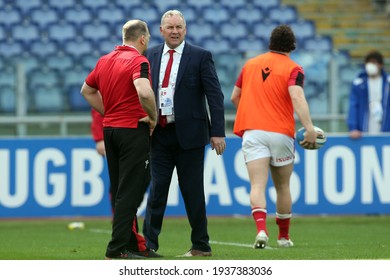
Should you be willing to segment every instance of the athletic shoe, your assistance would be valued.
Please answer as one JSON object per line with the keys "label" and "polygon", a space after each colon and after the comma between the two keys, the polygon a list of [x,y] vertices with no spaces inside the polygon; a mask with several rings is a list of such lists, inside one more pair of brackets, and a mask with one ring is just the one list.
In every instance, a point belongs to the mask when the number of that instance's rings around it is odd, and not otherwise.
{"label": "athletic shoe", "polygon": [[253,248],[258,249],[264,249],[267,245],[267,243],[269,239],[265,231],[263,230],[262,230],[257,234]]}
{"label": "athletic shoe", "polygon": [[145,259],[146,257],[138,255],[135,254],[127,250],[126,250],[117,255],[112,257],[110,256],[106,256],[105,258],[106,260],[121,259]]}
{"label": "athletic shoe", "polygon": [[294,244],[293,243],[290,239],[280,238],[282,239],[277,240],[278,246],[281,247],[293,247]]}
{"label": "athletic shoe", "polygon": [[196,257],[200,256],[201,257],[207,257],[212,256],[211,250],[210,252],[202,251],[194,249],[190,249],[189,251],[182,255],[176,256],[179,257]]}
{"label": "athletic shoe", "polygon": [[137,252],[135,251],[131,251],[132,255],[133,254],[147,258],[162,258],[163,256],[159,254],[158,255],[154,249],[149,249],[148,247],[146,250]]}

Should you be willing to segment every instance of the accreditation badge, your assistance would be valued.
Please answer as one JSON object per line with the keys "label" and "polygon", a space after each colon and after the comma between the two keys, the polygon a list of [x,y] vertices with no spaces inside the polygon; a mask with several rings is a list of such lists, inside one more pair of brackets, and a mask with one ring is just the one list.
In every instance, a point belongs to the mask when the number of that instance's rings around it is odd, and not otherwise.
{"label": "accreditation badge", "polygon": [[159,95],[159,101],[161,111],[161,115],[172,115],[173,113],[173,92],[171,88],[162,88]]}

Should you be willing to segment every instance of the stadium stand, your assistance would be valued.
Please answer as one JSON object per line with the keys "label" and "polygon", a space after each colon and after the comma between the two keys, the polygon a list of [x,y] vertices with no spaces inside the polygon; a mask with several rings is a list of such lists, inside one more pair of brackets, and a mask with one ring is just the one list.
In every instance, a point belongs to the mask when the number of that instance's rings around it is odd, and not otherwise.
{"label": "stadium stand", "polygon": [[[291,56],[306,68],[306,91],[314,107],[324,101],[326,105],[315,111],[322,112],[328,108],[326,95],[329,91],[328,81],[330,77],[328,71],[331,59],[335,57],[340,68],[347,69],[350,65],[351,58],[348,50],[335,53],[335,41],[340,45],[340,40],[351,34],[343,34],[343,25],[330,22],[321,13],[325,2],[334,3],[327,7],[327,13],[338,13],[335,0],[325,1],[297,0],[199,0],[195,1],[183,0],[82,0],[47,0],[15,1],[1,0],[0,11],[0,92],[2,102],[15,90],[14,71],[11,66],[24,62],[29,94],[34,96],[31,109],[36,112],[45,112],[49,109],[43,104],[49,92],[54,92],[51,109],[60,112],[84,111],[87,113],[89,109],[77,93],[85,77],[94,66],[98,58],[121,43],[121,28],[126,20],[133,18],[139,18],[148,22],[151,35],[150,46],[161,43],[162,39],[159,30],[161,15],[168,9],[180,9],[187,19],[187,40],[208,49],[213,53],[217,69],[226,98],[225,102],[227,109],[232,107],[229,99],[235,80],[243,62],[248,58],[268,49],[268,42],[271,31],[279,23],[288,23],[294,29],[298,42],[298,50]],[[9,104],[1,103],[1,112],[12,112],[13,104],[10,98]],[[352,78],[352,74],[340,83],[340,90],[346,91],[347,80]],[[358,0],[367,11],[370,0]],[[347,93],[343,92],[339,95],[342,101]],[[348,27],[351,32],[356,32],[356,28]],[[355,19],[354,15],[348,15],[348,19]],[[340,77],[344,77],[346,73],[340,73]],[[331,36],[337,33],[336,40]],[[342,112],[346,110],[341,104]],[[360,7],[353,10],[360,11]]]}

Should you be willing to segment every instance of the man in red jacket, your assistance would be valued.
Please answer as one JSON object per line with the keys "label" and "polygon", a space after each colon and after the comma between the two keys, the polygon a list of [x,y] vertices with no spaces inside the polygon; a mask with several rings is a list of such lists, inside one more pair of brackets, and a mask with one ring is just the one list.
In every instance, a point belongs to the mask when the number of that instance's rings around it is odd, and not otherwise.
{"label": "man in red jacket", "polygon": [[[138,229],[138,225],[137,218],[135,215],[133,223],[131,240],[132,252],[134,254],[148,258],[157,258],[161,256],[153,251],[148,249],[146,246],[146,242],[143,236],[139,234]],[[91,113],[92,118],[91,129],[92,136],[96,144],[96,150],[100,155],[104,156],[106,155],[105,151],[103,131],[103,117],[100,113],[93,109],[92,108]],[[109,193],[112,213],[114,213],[114,206],[113,208],[114,203],[110,185]]]}

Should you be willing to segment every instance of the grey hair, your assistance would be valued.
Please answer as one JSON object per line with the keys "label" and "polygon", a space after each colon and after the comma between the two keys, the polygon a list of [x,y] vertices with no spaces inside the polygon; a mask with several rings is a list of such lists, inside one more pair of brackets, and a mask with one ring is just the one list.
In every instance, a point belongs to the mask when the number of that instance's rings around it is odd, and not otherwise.
{"label": "grey hair", "polygon": [[186,26],[186,21],[183,14],[178,10],[167,10],[169,11],[165,12],[161,18],[161,26],[163,26],[164,21],[167,17],[176,15],[182,18],[184,23],[184,26]]}

